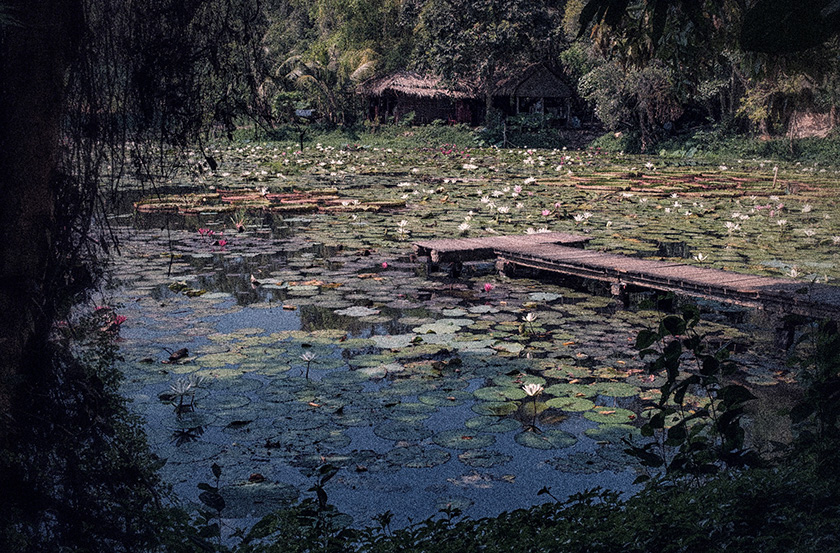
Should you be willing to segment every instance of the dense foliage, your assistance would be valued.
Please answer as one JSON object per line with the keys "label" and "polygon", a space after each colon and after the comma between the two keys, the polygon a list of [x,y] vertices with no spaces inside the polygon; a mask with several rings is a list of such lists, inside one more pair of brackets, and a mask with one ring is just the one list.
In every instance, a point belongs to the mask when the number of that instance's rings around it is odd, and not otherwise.
{"label": "dense foliage", "polygon": [[[103,0],[26,2],[11,0],[0,3],[0,51],[5,83],[0,95],[0,154],[3,165],[2,309],[16,316],[4,318],[0,391],[3,491],[0,530],[3,547],[16,551],[137,551],[170,545],[172,550],[208,549],[212,516],[196,535],[184,529],[182,516],[165,508],[143,437],[115,391],[118,377],[110,366],[116,321],[107,311],[75,320],[70,307],[96,281],[95,255],[110,242],[93,223],[105,214],[98,192],[128,171],[145,181],[165,178],[169,169],[166,148],[201,141],[211,132],[233,133],[238,118],[247,115],[267,132],[284,123],[300,124],[295,110],[314,107],[328,125],[349,125],[361,119],[356,85],[368,77],[401,68],[441,71],[446,78],[477,81],[488,98],[497,74],[508,65],[539,61],[563,67],[602,125],[638,138],[639,149],[649,149],[681,129],[707,125],[772,134],[785,133],[796,113],[809,110],[834,116],[840,92],[834,5],[820,1],[820,18],[797,9],[792,20],[799,29],[816,22],[818,30],[806,44],[770,43],[753,31],[774,21],[756,18],[769,2],[542,2],[513,6],[505,2],[440,0],[205,0],[129,3]],[[242,550],[339,550],[355,546],[370,550],[542,550],[562,547],[568,550],[811,550],[836,548],[837,487],[828,470],[836,447],[837,393],[836,328],[825,327],[801,366],[814,366],[805,401],[793,411],[794,421],[802,427],[800,451],[787,456],[791,468],[759,469],[714,478],[704,488],[652,487],[629,501],[598,493],[574,498],[568,506],[543,506],[490,520],[455,523],[456,513],[391,535],[383,518],[383,531],[352,535],[334,527],[326,493],[328,468],[313,489],[316,498],[257,526]],[[735,426],[720,428],[725,454],[741,447]],[[71,355],[67,332],[90,353]],[[735,396],[727,407],[737,416],[744,398]]]}
{"label": "dense foliage", "polygon": [[[438,0],[399,2],[337,2],[322,0],[311,5],[284,2],[270,3],[265,8],[272,25],[266,37],[271,62],[277,68],[270,80],[272,90],[296,94],[300,104],[318,108],[327,122],[348,123],[358,120],[360,106],[354,87],[366,78],[404,68],[441,74],[447,79],[475,83],[488,101],[500,76],[513,67],[538,61],[563,69],[592,114],[607,130],[635,133],[640,148],[645,150],[680,131],[712,125],[734,132],[754,131],[765,134],[785,134],[803,113],[821,113],[833,122],[837,96],[836,14],[829,8],[792,8],[780,2],[683,2],[604,0],[529,3],[526,7],[490,1],[481,3]],[[789,28],[808,26],[822,30],[797,41]]]}

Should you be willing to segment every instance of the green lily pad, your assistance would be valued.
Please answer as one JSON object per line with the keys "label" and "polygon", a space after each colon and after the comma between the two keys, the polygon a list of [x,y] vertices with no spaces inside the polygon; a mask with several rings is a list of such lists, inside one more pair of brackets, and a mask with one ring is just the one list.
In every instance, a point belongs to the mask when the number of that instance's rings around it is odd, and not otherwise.
{"label": "green lily pad", "polygon": [[379,310],[366,307],[362,306],[355,306],[347,308],[334,311],[336,314],[353,317],[365,317],[373,315],[379,314]]}
{"label": "green lily pad", "polygon": [[418,400],[423,403],[437,407],[453,406],[460,405],[475,398],[473,394],[462,390],[436,390],[431,392],[419,395]]}
{"label": "green lily pad", "polygon": [[374,434],[384,439],[396,441],[421,441],[431,436],[433,432],[422,424],[418,422],[407,422],[396,420],[387,420],[376,425],[373,430]]}
{"label": "green lily pad", "polygon": [[281,483],[263,482],[261,483],[247,483],[225,486],[220,489],[220,494],[225,501],[224,512],[226,516],[238,518],[247,517],[262,517],[274,511],[291,505],[299,496],[299,490],[291,484]]}
{"label": "green lily pad", "polygon": [[590,399],[565,396],[560,396],[547,400],[545,403],[548,407],[572,412],[587,411],[593,408],[596,405]]}
{"label": "green lily pad", "polygon": [[401,334],[399,335],[380,335],[372,336],[371,339],[376,346],[385,349],[401,349],[410,346],[412,342],[417,336],[416,334]]}
{"label": "green lily pad", "polygon": [[469,429],[482,432],[499,433],[505,433],[520,428],[521,424],[516,420],[512,418],[503,418],[487,415],[483,415],[469,419],[465,422],[465,426]]}
{"label": "green lily pad", "polygon": [[558,383],[547,387],[544,391],[546,394],[559,397],[584,397],[591,398],[597,396],[596,391],[591,388],[590,386],[583,384]]}
{"label": "green lily pad", "polygon": [[391,463],[408,468],[428,468],[443,464],[449,461],[451,454],[444,450],[436,448],[430,448],[427,446],[411,445],[406,447],[396,447],[389,451],[385,456],[385,460]]}
{"label": "green lily pad", "polygon": [[595,391],[599,395],[614,397],[631,397],[637,395],[640,391],[638,387],[622,382],[597,382],[590,385],[590,389]]}
{"label": "green lily pad", "polygon": [[515,441],[521,445],[531,448],[544,450],[551,449],[558,449],[570,447],[577,442],[577,438],[570,433],[557,429],[552,429],[538,432],[532,431],[524,431],[516,434]]}
{"label": "green lily pad", "polygon": [[619,472],[627,470],[628,465],[632,465],[632,459],[616,448],[602,448],[595,452],[581,451],[573,452],[566,456],[553,459],[548,462],[556,470],[566,473],[583,474],[597,474],[606,471]]}
{"label": "green lily pad", "polygon": [[515,412],[519,409],[518,403],[513,401],[508,401],[504,402],[500,401],[483,401],[475,403],[471,408],[471,410],[481,415],[500,416],[504,416],[509,415]]}
{"label": "green lily pad", "polygon": [[524,345],[519,343],[503,342],[496,342],[492,347],[494,350],[511,354],[518,355],[521,351],[525,349]]}
{"label": "green lily pad", "polygon": [[513,458],[512,456],[498,451],[485,449],[473,449],[462,452],[458,455],[458,459],[463,463],[469,466],[485,468],[502,465],[510,462]]}
{"label": "green lily pad", "polygon": [[630,437],[635,437],[640,435],[640,430],[636,427],[626,424],[600,424],[599,426],[585,430],[583,434],[599,442],[608,442],[613,444],[622,445],[622,439]]}
{"label": "green lily pad", "polygon": [[412,332],[422,335],[427,334],[453,334],[462,329],[463,326],[442,320],[434,323],[427,323],[412,329]]}
{"label": "green lily pad", "polygon": [[440,446],[456,449],[466,450],[473,449],[478,449],[490,446],[495,442],[495,436],[488,434],[482,434],[472,430],[462,430],[457,429],[440,432],[433,437],[433,441]]}
{"label": "green lily pad", "polygon": [[407,402],[405,403],[400,403],[389,408],[385,409],[385,416],[390,419],[399,420],[407,422],[417,422],[427,418],[437,411],[436,407],[420,402]]}
{"label": "green lily pad", "polygon": [[624,424],[636,419],[636,414],[631,410],[615,407],[609,407],[597,406],[593,409],[584,413],[584,417],[591,421],[603,424]]}
{"label": "green lily pad", "polygon": [[480,388],[474,391],[474,396],[479,399],[487,401],[519,400],[525,398],[527,395],[522,388],[515,386],[491,386],[489,387]]}
{"label": "green lily pad", "polygon": [[543,303],[549,303],[560,299],[564,296],[556,293],[546,292],[535,292],[528,295],[528,296],[531,301]]}

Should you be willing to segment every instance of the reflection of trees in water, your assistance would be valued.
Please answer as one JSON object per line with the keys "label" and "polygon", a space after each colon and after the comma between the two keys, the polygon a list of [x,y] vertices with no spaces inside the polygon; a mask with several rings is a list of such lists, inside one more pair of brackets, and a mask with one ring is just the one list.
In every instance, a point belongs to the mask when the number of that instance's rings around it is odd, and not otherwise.
{"label": "reflection of trees in water", "polygon": [[359,318],[336,314],[332,308],[310,305],[302,305],[299,310],[301,322],[301,330],[310,331],[332,329],[340,329],[345,330],[351,335],[359,337],[368,337],[372,335],[391,335],[402,334],[410,331],[410,327],[398,322],[397,319],[403,315],[403,311],[380,308],[380,317],[389,317],[387,322],[373,323]]}

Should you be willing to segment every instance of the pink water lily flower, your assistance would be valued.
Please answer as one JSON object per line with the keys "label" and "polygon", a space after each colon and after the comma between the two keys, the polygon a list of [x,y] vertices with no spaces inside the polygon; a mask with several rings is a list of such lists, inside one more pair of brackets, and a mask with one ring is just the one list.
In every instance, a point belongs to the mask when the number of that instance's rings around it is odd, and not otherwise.
{"label": "pink water lily flower", "polygon": [[484,283],[483,288],[485,292],[489,292],[495,287],[490,283]]}

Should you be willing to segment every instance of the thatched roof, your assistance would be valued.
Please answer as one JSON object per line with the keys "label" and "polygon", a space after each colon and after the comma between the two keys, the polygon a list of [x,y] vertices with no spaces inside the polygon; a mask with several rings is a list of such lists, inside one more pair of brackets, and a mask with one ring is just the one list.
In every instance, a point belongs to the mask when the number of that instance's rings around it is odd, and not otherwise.
{"label": "thatched roof", "polygon": [[444,86],[442,77],[432,76],[426,76],[406,71],[400,71],[383,77],[370,79],[361,84],[358,89],[361,94],[368,96],[380,96],[388,92],[422,98],[475,98],[476,94],[471,87],[460,83],[453,86]]}
{"label": "thatched roof", "polygon": [[563,78],[543,64],[533,64],[519,71],[511,72],[497,82],[495,96],[510,96],[536,98],[561,98],[573,96],[571,90]]}

